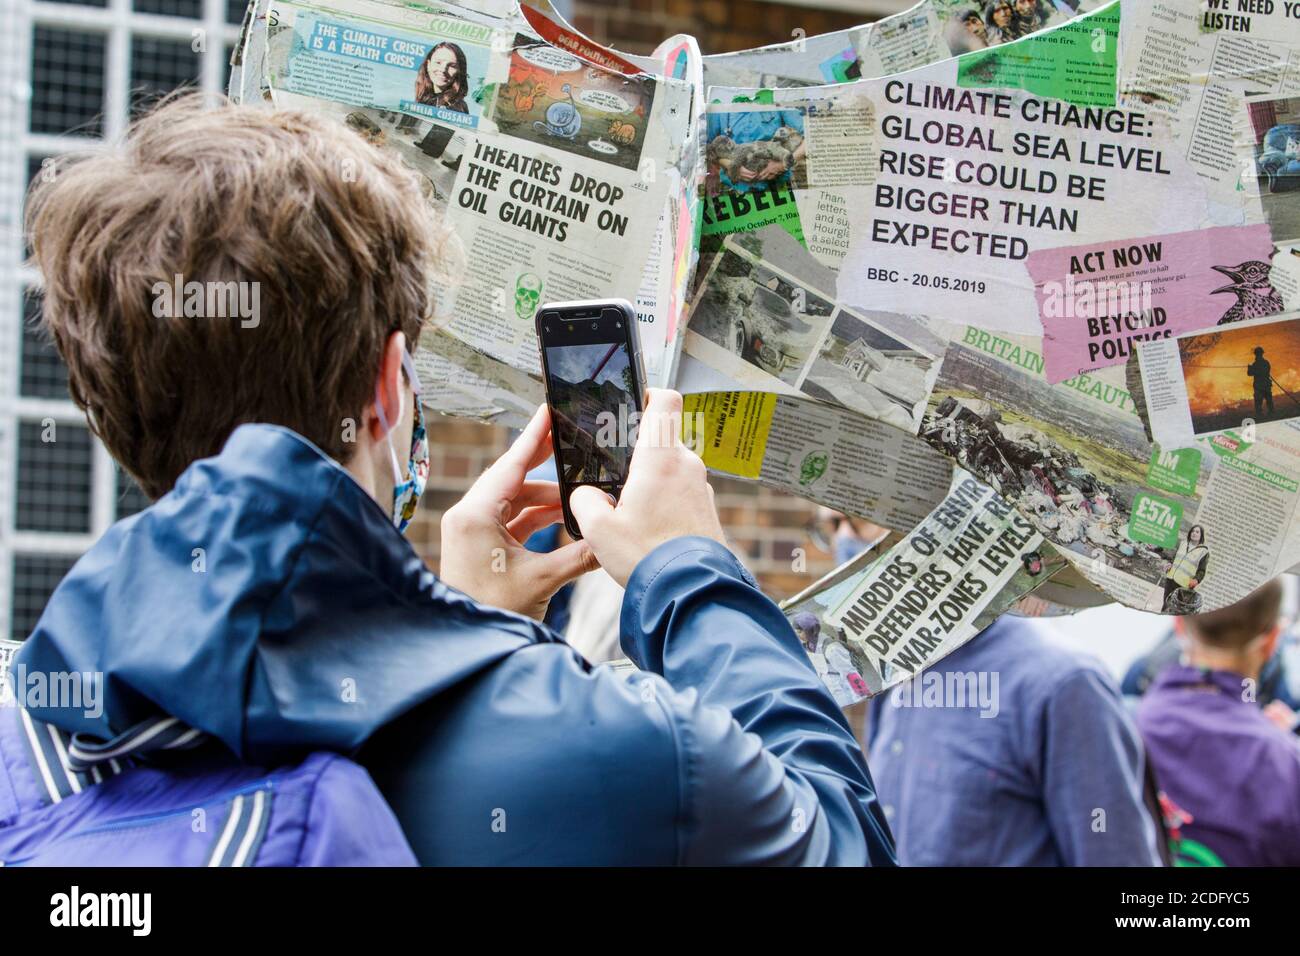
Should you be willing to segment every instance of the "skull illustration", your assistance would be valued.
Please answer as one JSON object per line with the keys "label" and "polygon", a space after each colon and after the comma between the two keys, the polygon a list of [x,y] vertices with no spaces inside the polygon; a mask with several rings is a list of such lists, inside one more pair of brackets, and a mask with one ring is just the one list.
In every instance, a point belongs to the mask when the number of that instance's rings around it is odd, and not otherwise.
{"label": "skull illustration", "polygon": [[828,465],[829,455],[824,451],[809,452],[803,459],[800,468],[800,476],[799,481],[800,485],[805,487],[814,483],[823,476]]}
{"label": "skull illustration", "polygon": [[526,321],[532,319],[539,305],[542,289],[542,280],[533,273],[525,273],[518,276],[515,291],[515,310],[518,317]]}

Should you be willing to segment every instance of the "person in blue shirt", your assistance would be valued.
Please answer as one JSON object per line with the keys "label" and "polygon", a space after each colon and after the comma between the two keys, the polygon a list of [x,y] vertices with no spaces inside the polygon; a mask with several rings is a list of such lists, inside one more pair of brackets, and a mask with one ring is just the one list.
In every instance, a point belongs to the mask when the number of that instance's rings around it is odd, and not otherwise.
{"label": "person in blue shirt", "polygon": [[1053,644],[1025,620],[1005,616],[912,681],[880,697],[872,713],[870,759],[882,804],[895,836],[899,859],[904,865],[1035,866],[1160,866],[1156,821],[1144,800],[1144,769],[1141,743],[1112,680],[1096,661]]}

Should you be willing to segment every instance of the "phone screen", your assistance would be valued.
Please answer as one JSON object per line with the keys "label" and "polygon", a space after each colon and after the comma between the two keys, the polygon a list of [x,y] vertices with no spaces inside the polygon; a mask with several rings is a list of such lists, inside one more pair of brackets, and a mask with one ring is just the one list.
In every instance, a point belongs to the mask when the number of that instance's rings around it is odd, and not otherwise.
{"label": "phone screen", "polygon": [[566,506],[566,525],[573,524],[567,513],[568,493],[577,485],[591,484],[617,497],[627,477],[641,405],[642,385],[634,339],[635,317],[621,307],[584,304],[570,308],[543,307],[539,312],[538,324],[552,428],[557,472]]}

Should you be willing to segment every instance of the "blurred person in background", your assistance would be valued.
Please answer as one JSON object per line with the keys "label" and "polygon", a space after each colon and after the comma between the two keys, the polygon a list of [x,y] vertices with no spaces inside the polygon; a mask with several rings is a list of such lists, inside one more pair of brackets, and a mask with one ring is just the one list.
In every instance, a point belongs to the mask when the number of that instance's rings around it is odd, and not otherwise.
{"label": "blurred person in background", "polygon": [[[620,644],[620,619],[624,590],[603,568],[598,568],[565,585],[552,597],[545,614],[544,623],[558,633],[591,663],[607,663],[624,657]],[[536,532],[525,542],[525,548],[534,553],[549,553],[573,543],[562,525],[557,523]],[[554,482],[558,481],[555,464],[551,459],[529,473],[529,480]]]}
{"label": "blurred person in background", "polygon": [[[1279,636],[1273,654],[1262,666],[1257,684],[1256,703],[1270,720],[1287,732],[1300,734],[1300,672],[1300,645],[1293,631],[1287,629]],[[1134,707],[1162,672],[1184,662],[1186,641],[1179,629],[1171,628],[1150,651],[1138,657],[1128,668],[1121,683],[1121,690]]]}
{"label": "blurred person in background", "polygon": [[888,533],[887,529],[864,520],[846,515],[824,506],[818,506],[815,514],[807,529],[811,539],[818,548],[832,555],[837,567],[878,544],[881,538]]}
{"label": "blurred person in background", "polygon": [[1179,618],[1175,625],[1184,642],[1184,661],[1160,672],[1137,708],[1137,721],[1157,780],[1180,823],[1175,850],[1182,861],[1202,865],[1300,865],[1300,742],[1263,713],[1255,700],[1262,668],[1272,656],[1281,630],[1282,585],[1275,579],[1234,605],[1212,612]]}
{"label": "blurred person in background", "polygon": [[[936,703],[905,684],[873,700],[869,762],[903,865],[1036,866],[1161,866],[1160,827],[1144,796],[1144,761],[1141,742],[1111,677],[1097,660],[1060,646],[1026,620],[1005,616],[931,667],[917,679],[943,679],[944,698]],[[972,691],[977,685],[992,690],[992,699]]]}

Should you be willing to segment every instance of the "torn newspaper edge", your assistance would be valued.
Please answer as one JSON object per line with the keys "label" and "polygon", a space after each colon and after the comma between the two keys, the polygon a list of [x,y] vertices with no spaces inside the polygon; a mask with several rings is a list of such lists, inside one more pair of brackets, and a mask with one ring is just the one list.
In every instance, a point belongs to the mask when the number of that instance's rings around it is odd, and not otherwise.
{"label": "torn newspaper edge", "polygon": [[[443,311],[455,317],[446,332],[504,368],[539,373],[531,316],[543,299],[622,296],[641,279],[638,310],[650,385],[669,385],[682,335],[676,323],[695,259],[695,217],[693,157],[700,138],[693,133],[700,84],[688,69],[681,80],[599,68],[569,52],[571,38],[548,32],[565,50],[530,34],[528,22],[447,4],[402,6],[361,0],[265,1],[255,6],[238,55],[242,63],[231,93],[246,102],[268,101],[324,113],[350,126],[420,175],[426,196],[457,229],[470,259],[467,275],[444,293]],[[473,403],[474,388],[454,387],[430,398],[430,405],[484,420],[500,419],[501,400]],[[465,83],[415,94],[421,76],[456,74],[463,54]],[[415,101],[404,101],[399,76],[405,76]],[[408,69],[417,52],[423,72]],[[615,56],[602,61],[625,67]]]}
{"label": "torn newspaper edge", "polygon": [[[1216,16],[1210,32],[1216,34],[1203,88],[1226,82],[1227,94],[1191,91],[1187,101],[1200,97],[1194,125],[1156,102],[1137,101],[1138,112],[1115,105],[1116,90],[1134,48],[1151,42],[1153,56],[1169,55],[1168,36],[1187,24],[1153,18],[1148,37],[1132,29],[1148,12],[1125,0],[1123,18],[1116,3],[1060,25],[1043,22],[1032,35],[997,43],[954,60],[935,61],[934,20],[957,12],[958,3],[921,4],[906,13],[926,12],[927,29],[900,27],[888,37],[891,69],[920,66],[911,72],[872,79],[869,56],[852,57],[843,46],[814,67],[828,85],[799,89],[780,78],[803,83],[816,78],[807,60],[799,71],[779,67],[743,89],[709,82],[707,62],[686,38],[674,38],[649,57],[626,57],[583,41],[552,20],[546,25],[500,3],[480,3],[476,11],[451,4],[394,4],[363,0],[328,0],[312,3],[272,0],[254,6],[235,52],[232,86],[247,101],[291,102],[328,113],[395,154],[425,178],[427,197],[454,221],[469,216],[470,276],[453,295],[454,322],[430,353],[440,372],[433,403],[456,413],[502,422],[519,413],[508,400],[534,393],[536,348],[518,315],[551,295],[555,282],[584,282],[622,296],[640,280],[639,312],[657,319],[668,308],[671,321],[641,323],[653,382],[667,385],[706,382],[707,391],[757,389],[754,408],[762,410],[768,394],[777,420],[797,407],[802,423],[815,430],[798,437],[805,443],[831,447],[841,433],[816,429],[892,429],[863,415],[876,414],[905,426],[889,406],[857,401],[858,414],[827,403],[847,403],[842,390],[827,388],[818,403],[792,394],[817,383],[811,354],[771,369],[743,357],[700,335],[677,368],[677,347],[682,344],[681,295],[673,305],[673,292],[688,288],[698,249],[707,268],[698,272],[702,280],[719,274],[712,255],[723,250],[733,253],[732,265],[743,257],[744,242],[764,228],[782,230],[824,269],[786,268],[775,284],[779,297],[787,286],[815,296],[834,311],[892,334],[899,330],[887,320],[911,321],[915,333],[897,339],[944,361],[939,366],[934,391],[926,404],[932,417],[943,397],[944,366],[969,360],[960,347],[977,345],[961,331],[962,343],[945,351],[944,335],[932,347],[923,336],[942,317],[958,316],[988,337],[983,350],[1005,360],[1013,353],[1043,363],[1051,352],[1052,376],[1067,375],[1066,381],[1051,387],[1041,366],[1033,369],[1029,386],[1009,375],[1019,406],[1038,421],[1047,440],[1090,465],[1083,470],[1093,476],[1109,472],[1122,484],[1139,473],[1130,498],[1121,498],[1125,521],[1115,518],[1104,478],[1101,497],[1068,481],[1060,501],[1045,489],[1058,487],[1049,470],[1043,492],[1056,512],[1034,516],[1057,525],[1045,533],[1088,580],[1106,588],[1125,603],[1150,609],[1185,610],[1198,598],[1224,602],[1249,575],[1232,581],[1214,560],[1203,567],[1206,534],[1220,538],[1212,523],[1189,527],[1189,517],[1228,506],[1228,499],[1208,501],[1204,487],[1220,480],[1211,455],[1201,455],[1193,476],[1181,455],[1178,464],[1152,445],[1133,412],[1147,400],[1134,362],[1121,373],[1117,365],[1084,374],[1076,353],[1092,344],[1072,338],[1065,349],[1065,365],[1056,365],[1057,343],[1043,342],[1044,323],[1028,266],[1031,255],[1067,248],[1084,254],[1144,246],[1151,241],[1175,244],[1180,263],[1205,258],[1207,229],[1234,230],[1224,247],[1250,254],[1244,260],[1212,262],[1241,275],[1229,278],[1233,291],[1205,290],[1201,298],[1219,296],[1230,313],[1235,297],[1243,309],[1228,321],[1277,310],[1271,296],[1263,309],[1239,293],[1256,280],[1241,265],[1270,258],[1257,240],[1264,225],[1273,241],[1269,280],[1282,304],[1293,305],[1300,294],[1300,272],[1292,274],[1290,247],[1278,237],[1290,231],[1288,182],[1290,140],[1283,136],[1292,119],[1296,60],[1281,58],[1279,43],[1291,58],[1300,39],[1293,30],[1268,31],[1267,48],[1251,46],[1264,35],[1240,16]],[[550,255],[531,228],[521,230],[519,221],[499,222],[501,206],[516,199],[477,195],[491,191],[466,180],[474,160],[508,189],[545,164],[573,170],[614,190],[630,175],[641,181],[637,195],[625,190],[627,216],[630,251],[617,276],[596,264],[594,279],[587,256],[572,256],[549,263],[549,269],[512,277],[508,270],[531,255]],[[267,16],[278,4],[331,17],[370,17],[374,22],[359,33],[352,68],[367,71],[368,81],[347,87],[354,100],[357,88],[368,90],[365,106],[330,102],[284,89],[283,58],[297,36],[300,51],[331,39],[330,29],[306,18],[297,34],[289,17]],[[464,50],[466,67],[453,66],[443,45],[438,66],[431,72],[436,103],[422,102],[413,85],[407,102],[384,99],[385,78],[374,72],[373,52],[414,55],[411,49],[396,50],[396,41],[413,47],[411,32],[428,34],[435,20],[441,24],[438,44],[427,43],[426,58],[444,41],[459,46],[453,33],[488,50],[485,61]],[[836,479],[834,491],[792,478],[799,471],[779,442],[742,464],[752,477],[818,500],[858,495],[853,483]],[[1130,414],[1065,415],[1059,422],[1038,413],[1058,406],[1059,389],[1119,407]],[[845,500],[843,511],[893,513],[895,522],[912,509],[881,501],[877,489],[867,488],[868,505]],[[470,94],[463,113],[454,97],[446,98],[447,77],[457,72],[473,82],[482,73],[480,95]],[[1229,190],[1212,173],[1214,157],[1230,151],[1239,174]],[[1026,476],[990,471],[986,480],[1023,497]],[[857,338],[834,355],[840,370],[871,357],[870,342],[848,355]],[[1164,322],[1170,334],[1193,329],[1206,310],[1199,304],[1193,312]],[[809,447],[812,468],[837,477],[841,455],[821,461],[822,451]],[[793,197],[793,217],[787,201],[783,219],[765,220],[762,203],[774,208],[782,190]],[[1201,282],[1200,272],[1172,270],[1164,291],[1174,294],[1180,281]],[[651,137],[662,131],[652,119],[671,100],[679,107],[658,115],[673,133],[652,146]],[[504,168],[473,153],[486,143],[507,157]],[[556,96],[548,81],[573,74],[569,93]],[[1004,220],[984,228],[977,219],[981,198],[989,223],[995,210]],[[948,16],[946,26],[978,31],[970,19]],[[731,63],[759,63],[767,53],[749,50]],[[1195,537],[1171,544],[1171,524]],[[1152,306],[1146,318],[1154,329],[1157,307],[1170,314],[1169,302]],[[836,321],[822,322],[823,344],[829,344]],[[318,67],[322,53],[302,60],[307,74]],[[957,52],[956,34],[944,32],[947,53]],[[574,248],[601,244],[602,237],[583,236]],[[854,48],[868,33],[885,42],[884,31],[854,33]],[[768,195],[758,199],[753,181],[769,183]],[[564,136],[576,119],[584,135]],[[646,181],[645,160],[655,160],[654,175]],[[710,197],[710,177],[725,187]],[[468,206],[454,200],[469,185]],[[752,159],[767,153],[765,166],[759,171]],[[609,124],[592,126],[593,109]],[[709,237],[699,235],[706,219],[712,220]],[[978,180],[981,168],[995,178],[987,183]],[[1130,427],[1142,434],[1136,445],[1130,442]],[[1205,36],[1192,36],[1192,46],[1203,47]],[[1104,341],[1100,346],[1102,364],[1109,362]],[[1259,5],[1261,14],[1273,14],[1273,5]],[[976,427],[967,417],[950,424]],[[1153,271],[1140,280],[1166,278]],[[340,95],[331,80],[328,96]],[[1264,88],[1265,97],[1245,95]],[[1017,497],[1019,508],[1034,504]],[[523,375],[512,381],[505,370]],[[879,444],[874,433],[866,448]],[[963,383],[950,377],[946,386]],[[995,389],[992,399],[1006,398]]]}
{"label": "torn newspaper edge", "polygon": [[[398,7],[362,0],[331,0],[330,5],[271,0],[279,29],[269,35],[267,66],[275,103],[329,112],[393,151],[425,180],[426,193],[460,235],[470,263],[468,274],[445,294],[444,308],[453,318],[446,331],[485,354],[534,374],[540,369],[531,319],[542,300],[605,298],[638,285],[673,182],[681,145],[687,138],[691,91],[686,83],[601,69],[505,25],[491,26],[448,15],[433,16],[418,31]],[[415,92],[430,73],[456,75],[458,60],[470,65],[465,78]],[[378,66],[365,63],[362,52],[372,50],[387,61]],[[336,31],[340,49],[329,46]]]}
{"label": "torn newspaper edge", "polygon": [[1194,586],[1203,609],[1232,603],[1275,576],[1294,568],[1300,556],[1300,394],[1295,388],[1296,349],[1300,344],[1300,313],[1144,344],[1139,349],[1139,362],[1152,427],[1171,471],[1180,471],[1183,459],[1201,459],[1211,469],[1200,507],[1178,525],[1181,581]]}
{"label": "torn newspaper edge", "polygon": [[1044,582],[1065,563],[1047,549],[1031,525],[992,490],[958,468],[945,498],[906,537],[882,554],[866,554],[850,562],[851,574],[841,569],[781,605],[822,678],[840,706],[848,706],[905,681],[970,639],[1010,606]]}
{"label": "torn newspaper edge", "polygon": [[1254,158],[1241,163],[1232,146],[1242,131],[1245,116],[1240,107],[1244,93],[1300,95],[1300,64],[1295,55],[1300,42],[1300,8],[1291,0],[1243,2],[1236,0],[1208,0],[1202,3],[1128,3],[1121,24],[1117,101],[1123,106],[1169,117],[1176,134],[1178,150],[1206,182],[1216,200],[1231,204],[1244,191]]}
{"label": "torn newspaper edge", "polygon": [[1284,303],[1269,281],[1273,244],[1266,225],[1213,228],[1034,251],[1026,261],[1033,280],[1045,337],[1043,344],[1047,380],[1054,383],[1103,367],[1124,364],[1137,343],[1236,320],[1249,302],[1263,314],[1281,311]]}
{"label": "torn newspaper edge", "polygon": [[[1101,0],[1063,0],[1060,4],[1037,3],[1028,14],[1006,16],[990,10],[986,0],[923,0],[909,8],[876,21],[825,34],[809,36],[798,30],[791,40],[753,49],[706,56],[703,61],[705,87],[718,86],[778,88],[830,84],[901,72],[964,53],[992,48],[1068,21],[1072,15],[1091,11],[1102,5]],[[551,9],[548,14],[576,35],[577,31]],[[628,54],[622,55],[646,68],[644,59]]]}
{"label": "torn newspaper edge", "polygon": [[[1133,237],[1132,222],[1166,227],[1168,232],[1247,223],[1246,195],[1233,205],[1211,203],[1204,182],[1178,149],[1164,117],[1114,108],[1114,54],[1120,6],[1113,4],[1096,13],[1012,44],[996,58],[976,53],[897,76],[821,88],[773,91],[773,106],[830,116],[849,108],[852,129],[870,131],[867,141],[848,156],[832,134],[821,149],[817,130],[809,122],[804,144],[809,185],[819,181],[819,167],[830,166],[850,211],[851,239],[839,268],[836,298],[845,304],[940,317],[958,310],[970,325],[1022,334],[1041,334],[1042,326],[1025,260],[1035,251],[1061,246],[1113,242]],[[752,98],[757,91],[714,91],[714,99]]]}

